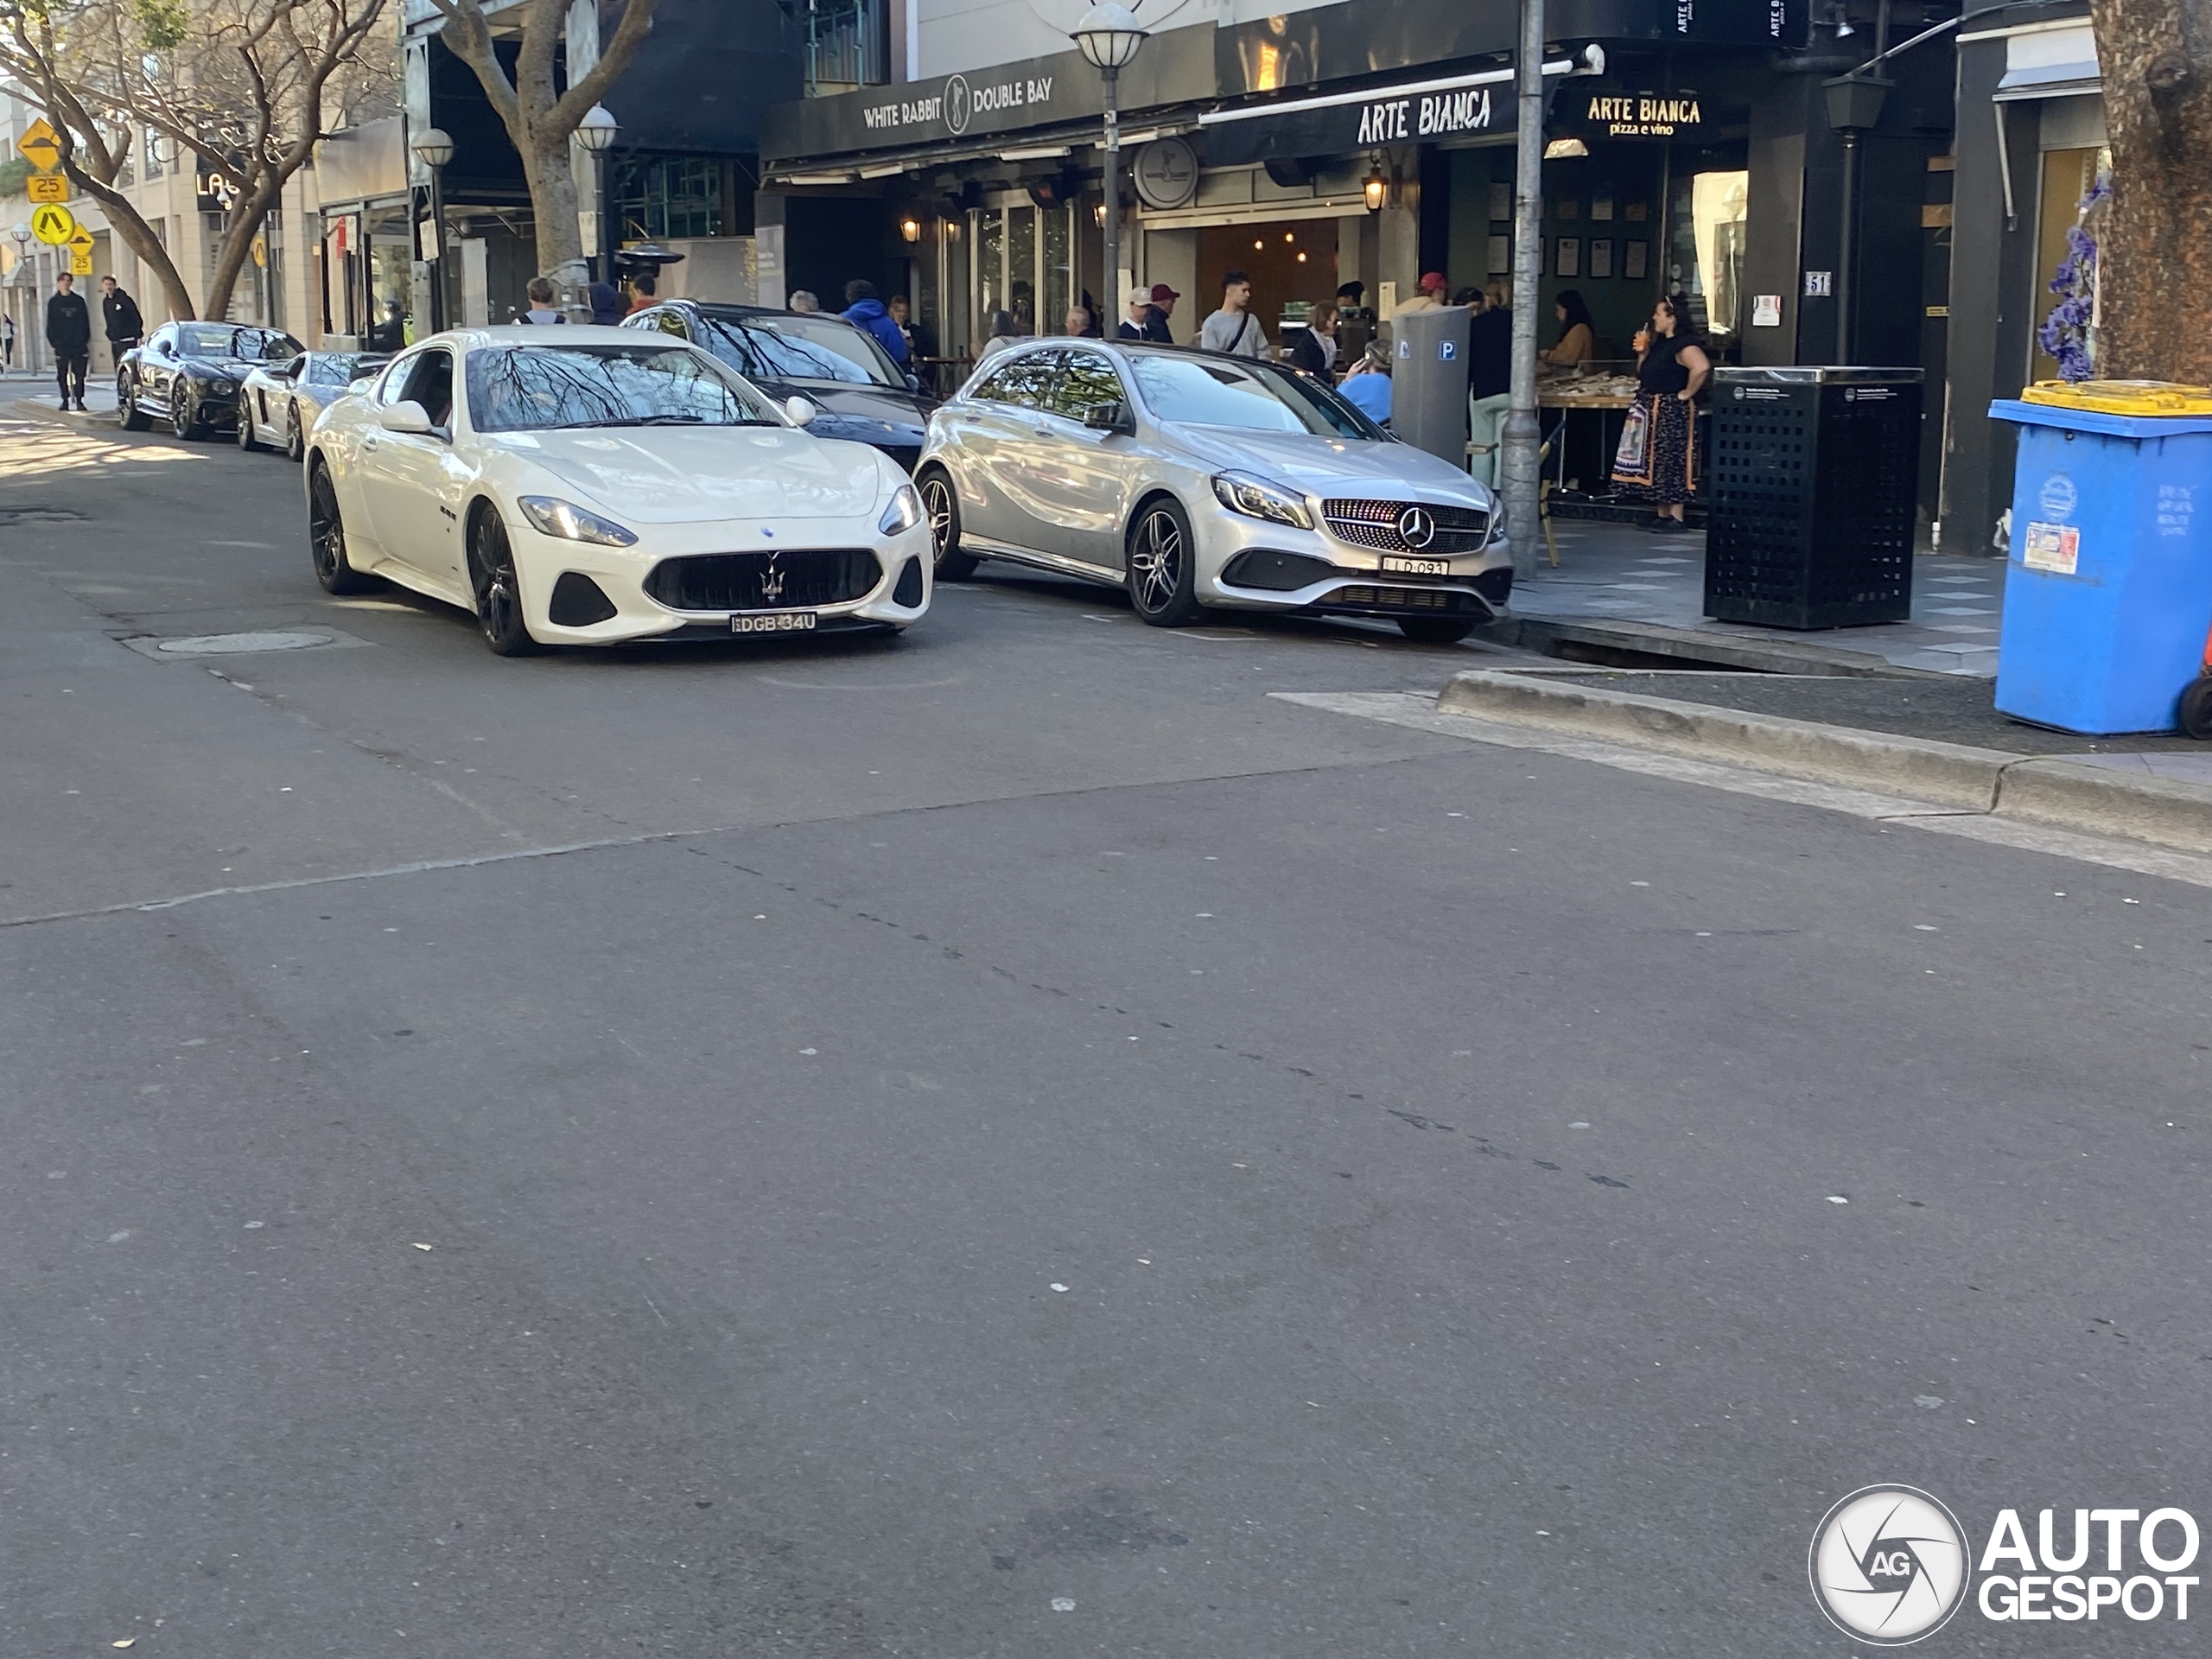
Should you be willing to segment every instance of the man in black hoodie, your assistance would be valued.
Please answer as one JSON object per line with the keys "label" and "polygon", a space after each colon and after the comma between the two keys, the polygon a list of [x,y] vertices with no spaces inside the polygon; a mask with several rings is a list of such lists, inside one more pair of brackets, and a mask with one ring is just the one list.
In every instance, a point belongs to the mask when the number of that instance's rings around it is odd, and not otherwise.
{"label": "man in black hoodie", "polygon": [[141,314],[131,297],[120,288],[118,280],[111,274],[100,281],[103,292],[102,308],[105,333],[114,360],[119,365],[123,355],[140,344],[144,332]]}
{"label": "man in black hoodie", "polygon": [[48,343],[55,354],[62,410],[86,410],[84,397],[92,341],[90,311],[84,298],[73,291],[73,277],[66,270],[56,276],[56,291],[48,300],[45,323]]}

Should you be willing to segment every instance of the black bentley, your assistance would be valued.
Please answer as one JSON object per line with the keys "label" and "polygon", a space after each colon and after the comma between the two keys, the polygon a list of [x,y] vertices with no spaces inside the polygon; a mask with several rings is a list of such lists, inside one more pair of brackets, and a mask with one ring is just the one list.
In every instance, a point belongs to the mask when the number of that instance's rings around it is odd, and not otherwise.
{"label": "black bentley", "polygon": [[288,362],[305,349],[302,343],[282,331],[224,322],[170,322],[156,330],[141,346],[125,353],[118,366],[117,398],[118,419],[126,430],[145,430],[157,418],[165,419],[178,437],[190,439],[213,427],[229,428],[235,420],[240,385],[254,368]]}
{"label": "black bentley", "polygon": [[664,332],[703,347],[779,401],[796,393],[813,402],[822,412],[806,429],[815,436],[861,442],[883,450],[910,472],[918,460],[935,400],[924,394],[919,379],[900,370],[869,334],[839,317],[677,299],[626,318],[622,326]]}

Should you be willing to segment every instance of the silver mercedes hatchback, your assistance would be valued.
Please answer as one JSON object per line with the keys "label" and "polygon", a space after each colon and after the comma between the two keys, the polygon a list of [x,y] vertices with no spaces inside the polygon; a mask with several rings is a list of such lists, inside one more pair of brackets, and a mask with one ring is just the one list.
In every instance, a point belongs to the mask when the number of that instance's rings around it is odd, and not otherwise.
{"label": "silver mercedes hatchback", "polygon": [[915,478],[934,530],[938,579],[959,581],[982,559],[1001,559],[1127,588],[1137,613],[1157,626],[1185,626],[1212,607],[1389,619],[1415,641],[1448,644],[1503,610],[1513,574],[1502,507],[1487,487],[1439,458],[1395,440],[1330,388],[1287,369],[1224,355],[1128,342],[1062,339],[1025,342],[986,358],[958,394],[934,411]]}

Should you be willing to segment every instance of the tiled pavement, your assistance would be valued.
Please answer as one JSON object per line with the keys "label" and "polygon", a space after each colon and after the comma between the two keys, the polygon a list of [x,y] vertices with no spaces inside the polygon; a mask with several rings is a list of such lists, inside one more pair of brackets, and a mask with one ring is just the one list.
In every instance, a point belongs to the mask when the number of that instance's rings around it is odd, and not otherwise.
{"label": "tiled pavement", "polygon": [[1534,578],[1516,585],[1512,608],[1528,616],[1641,621],[1772,643],[1799,641],[1877,656],[1897,666],[1986,677],[1995,677],[2005,563],[1999,559],[1928,555],[1916,559],[1910,621],[1807,632],[1710,620],[1702,614],[1704,535],[1696,531],[1662,538],[1626,524],[1559,518],[1553,521],[1561,558],[1558,569],[1543,563]]}

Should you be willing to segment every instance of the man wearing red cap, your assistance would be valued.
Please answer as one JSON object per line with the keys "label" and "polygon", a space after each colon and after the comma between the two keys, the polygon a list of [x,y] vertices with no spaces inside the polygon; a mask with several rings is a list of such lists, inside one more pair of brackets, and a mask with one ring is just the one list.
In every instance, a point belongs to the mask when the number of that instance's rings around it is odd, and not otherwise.
{"label": "man wearing red cap", "polygon": [[1393,319],[1415,313],[1443,308],[1449,286],[1446,277],[1442,272],[1430,271],[1421,277],[1415,296],[1402,303],[1391,313]]}
{"label": "man wearing red cap", "polygon": [[1159,283],[1151,287],[1149,296],[1150,302],[1142,326],[1142,338],[1165,344],[1174,344],[1170,321],[1174,304],[1181,296],[1166,283]]}

